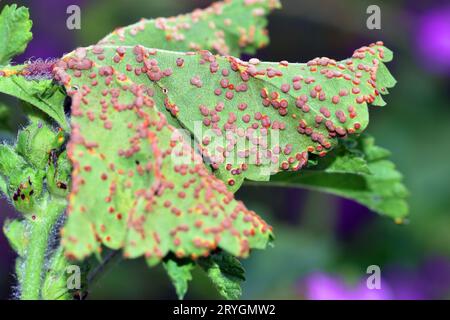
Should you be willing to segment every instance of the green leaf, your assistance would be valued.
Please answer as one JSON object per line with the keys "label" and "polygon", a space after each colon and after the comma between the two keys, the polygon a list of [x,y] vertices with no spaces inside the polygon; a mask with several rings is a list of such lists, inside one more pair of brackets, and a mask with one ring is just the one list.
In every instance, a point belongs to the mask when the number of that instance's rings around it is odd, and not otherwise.
{"label": "green leaf", "polygon": [[[245,178],[258,181],[268,181],[271,175],[281,171],[297,171],[306,165],[309,153],[324,155],[337,144],[337,138],[362,132],[368,124],[368,103],[383,105],[381,95],[396,82],[382,64],[391,58],[390,52],[379,43],[356,50],[352,58],[339,62],[325,58],[315,59],[305,64],[272,63],[244,62],[232,57],[217,57],[205,52],[185,54],[157,51],[153,57],[158,63],[158,70],[173,70],[173,76],[156,78],[157,87],[165,96],[164,103],[167,109],[195,138],[205,160],[211,163],[217,177],[226,182],[231,190],[237,190]],[[149,77],[154,79],[156,73],[149,72]]]}
{"label": "green leaf", "polygon": [[13,204],[18,211],[22,213],[32,215],[38,209],[40,197],[44,190],[44,182],[45,172],[42,170],[29,167],[24,167],[21,171],[18,167],[9,178],[8,193],[9,198],[13,200]]}
{"label": "green leaf", "polygon": [[[113,81],[122,88],[132,84],[138,84],[150,89],[157,108],[169,118],[174,117],[170,123],[188,129],[199,144],[198,148],[206,162],[211,164],[217,177],[226,182],[232,191],[237,190],[245,178],[258,181],[268,181],[271,174],[289,170],[296,171],[307,165],[308,153],[324,155],[337,144],[337,138],[362,132],[368,124],[368,103],[383,105],[381,95],[396,82],[385,68],[381,68],[383,62],[391,58],[391,52],[379,43],[356,50],[351,59],[340,62],[325,58],[315,59],[305,64],[243,62],[236,58],[214,56],[208,52],[182,53],[137,47],[96,46],[80,50],[64,59],[61,65],[67,68],[67,64],[85,64],[84,68],[90,68],[91,64],[111,74],[94,80],[76,81],[79,85],[95,87],[99,81]],[[67,87],[71,88],[70,77],[60,77]]]}
{"label": "green leaf", "polygon": [[223,182],[212,176],[198,153],[192,148],[189,136],[184,136],[168,123],[164,115],[157,108],[163,105],[164,95],[156,85],[131,73],[125,78],[122,73],[126,73],[128,63],[134,65],[132,52],[128,52],[121,63],[113,68],[108,65],[116,51],[100,47],[106,58],[92,65],[99,47],[78,50],[61,61],[56,69],[56,75],[66,86],[67,92],[72,98],[72,134],[67,149],[68,155],[73,165],[71,194],[69,198],[68,220],[63,230],[62,242],[68,256],[81,259],[99,250],[101,243],[112,249],[123,249],[125,257],[131,258],[145,255],[150,266],[157,263],[172,251],[178,258],[189,257],[194,259],[206,255],[218,247],[238,256],[247,256],[251,248],[264,248],[271,237],[271,228],[258,216],[236,200]]}
{"label": "green leaf", "polygon": [[225,252],[214,253],[208,258],[199,259],[199,264],[205,271],[210,279],[213,283],[223,298],[230,300],[239,299],[242,293],[241,288],[241,282],[245,280],[245,271],[237,258]]}
{"label": "green leaf", "polygon": [[21,257],[25,255],[25,252],[28,241],[29,241],[26,230],[27,226],[27,220],[22,220],[14,219],[12,220],[6,220],[3,227],[3,231],[10,245],[17,254]]}
{"label": "green leaf", "polygon": [[188,289],[188,281],[192,280],[192,276],[191,272],[195,265],[192,261],[188,260],[179,260],[169,259],[163,263],[164,267],[170,278],[172,282],[175,287],[178,298],[181,300],[183,299]]}
{"label": "green leaf", "polygon": [[68,274],[66,271],[68,266],[70,265],[66,259],[63,252],[63,248],[59,247],[50,260],[48,270],[47,268],[41,290],[42,300],[69,300],[73,297],[67,287]]}
{"label": "green leaf", "polygon": [[37,80],[28,79],[22,74],[26,68],[26,65],[20,65],[16,66],[9,66],[0,70],[0,92],[6,94],[10,95],[27,102],[39,109],[53,119],[66,131],[70,131],[70,127],[65,116],[64,109],[64,100],[66,95],[62,90],[60,86],[49,79]]}
{"label": "green leaf", "polygon": [[0,144],[0,174],[5,177],[8,177],[14,174],[16,170],[22,171],[28,164],[20,155],[16,153],[15,149],[11,146],[4,144]]}
{"label": "green leaf", "polygon": [[0,144],[0,174],[4,183],[4,191],[12,202],[16,209],[23,213],[27,213],[31,214],[38,207],[38,198],[42,195],[45,172],[29,165],[24,158],[17,154],[13,147],[4,144]]}
{"label": "green leaf", "polygon": [[232,0],[230,1],[216,2],[206,9],[198,9],[189,14],[185,14],[170,18],[144,19],[132,25],[117,29],[102,40],[99,44],[126,45],[141,45],[147,47],[166,49],[176,51],[195,51],[201,49],[210,50],[223,55],[238,55],[242,52],[253,53],[258,49],[266,45],[269,41],[266,28],[267,24],[266,16],[271,10],[281,7],[279,0],[248,1],[244,0]]}
{"label": "green leaf", "polygon": [[32,26],[32,22],[29,18],[28,8],[22,7],[17,8],[17,5],[14,4],[10,6],[6,4],[0,14],[0,39],[2,39],[2,44],[0,47],[0,66],[8,64],[13,57],[24,52],[28,43],[32,38],[32,34],[30,31]]}
{"label": "green leaf", "polygon": [[16,147],[16,151],[32,165],[36,168],[44,170],[49,162],[49,156],[53,150],[59,149],[64,142],[64,135],[62,131],[57,132],[44,122],[39,120],[32,122],[25,128],[19,132]]}
{"label": "green leaf", "polygon": [[[280,185],[288,187],[300,187],[334,194],[354,200],[378,213],[393,218],[400,224],[409,212],[407,203],[408,191],[402,182],[402,176],[396,169],[394,164],[389,160],[390,152],[374,144],[374,138],[365,135],[348,141],[342,141],[339,147],[324,159],[320,159],[317,166],[306,169],[300,173],[282,173],[275,176],[271,179],[271,184]],[[357,159],[359,163],[366,162],[363,167],[367,167],[369,171],[361,170],[361,164],[353,165],[351,160],[346,165],[344,169],[340,164],[347,160],[349,156],[354,157],[353,161]],[[360,154],[359,158],[353,154]]]}

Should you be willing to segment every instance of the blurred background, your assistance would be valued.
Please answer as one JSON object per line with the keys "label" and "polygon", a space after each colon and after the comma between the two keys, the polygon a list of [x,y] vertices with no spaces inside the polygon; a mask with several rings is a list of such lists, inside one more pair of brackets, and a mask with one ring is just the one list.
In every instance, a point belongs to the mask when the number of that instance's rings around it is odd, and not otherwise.
{"label": "blurred background", "polygon": [[[261,187],[244,187],[236,195],[274,226],[276,236],[275,247],[253,253],[244,263],[248,277],[243,286],[243,298],[254,299],[450,299],[450,26],[450,5],[447,1],[303,0],[282,0],[284,8],[269,16],[271,45],[256,54],[262,60],[304,62],[317,56],[328,56],[339,60],[349,57],[355,49],[381,39],[396,54],[389,67],[399,83],[385,99],[388,104],[386,108],[372,108],[368,132],[377,138],[377,144],[391,150],[393,160],[404,175],[405,182],[411,193],[409,223],[397,225],[353,202],[329,195],[302,190]],[[23,55],[14,60],[19,63],[31,57],[58,57],[76,47],[94,43],[118,26],[130,24],[143,17],[171,16],[209,5],[211,0],[169,0],[159,1],[137,0],[97,0],[93,1],[59,0],[0,1],[0,7],[11,2],[30,7],[34,38]],[[172,285],[161,266],[149,269],[142,259],[120,262],[112,268],[91,291],[89,299],[153,299],[176,298]],[[0,233],[0,299],[10,299],[10,288],[14,283],[14,254]],[[187,295],[187,299],[219,298],[202,272],[196,272]],[[382,290],[368,290],[365,285],[368,265],[380,265],[382,278]],[[81,9],[81,30],[67,30],[66,25],[66,7],[77,3]],[[381,30],[368,30],[366,9],[371,3],[381,7]],[[0,221],[15,214],[3,198],[0,205]],[[16,111],[10,120],[12,127],[21,117]],[[0,102],[15,104],[0,95]],[[13,139],[3,131],[2,139]],[[0,105],[0,118],[4,113]]]}

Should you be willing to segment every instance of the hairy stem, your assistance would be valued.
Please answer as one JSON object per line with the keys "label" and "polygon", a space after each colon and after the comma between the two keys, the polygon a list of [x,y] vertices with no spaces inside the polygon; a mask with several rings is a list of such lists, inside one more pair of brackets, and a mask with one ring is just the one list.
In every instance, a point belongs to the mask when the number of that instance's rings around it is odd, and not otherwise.
{"label": "hairy stem", "polygon": [[61,199],[47,199],[39,211],[30,222],[29,231],[30,235],[24,259],[25,259],[24,265],[23,276],[21,284],[21,300],[37,300],[41,298],[41,289],[44,271],[46,253],[51,232],[53,226],[56,222],[59,216],[66,206],[66,201]]}

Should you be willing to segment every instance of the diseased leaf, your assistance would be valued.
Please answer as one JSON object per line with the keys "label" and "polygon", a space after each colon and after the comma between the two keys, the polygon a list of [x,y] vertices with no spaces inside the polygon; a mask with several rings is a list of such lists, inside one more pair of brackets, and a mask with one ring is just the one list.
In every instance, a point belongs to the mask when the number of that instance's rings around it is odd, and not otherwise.
{"label": "diseased leaf", "polygon": [[195,265],[192,261],[188,260],[179,260],[169,259],[163,263],[164,267],[168,274],[172,282],[175,287],[177,295],[180,300],[183,299],[188,289],[188,283],[192,278],[191,272]]}
{"label": "diseased leaf", "polygon": [[[276,175],[271,179],[271,183],[290,187],[301,187],[330,193],[354,200],[380,214],[388,216],[400,223],[408,213],[408,206],[406,200],[409,192],[402,182],[402,176],[396,169],[394,164],[389,160],[390,152],[374,144],[374,138],[367,136],[341,141],[341,145],[325,158],[319,160],[318,165],[304,170],[300,174],[284,173]],[[344,168],[341,164],[353,153],[357,157],[347,163]],[[365,162],[364,168],[367,167],[369,171],[361,170],[361,161]],[[359,163],[353,164],[356,158]]]}
{"label": "diseased leaf", "polygon": [[[135,59],[145,53],[143,47],[136,47],[135,54],[117,49],[121,61],[113,66],[109,65],[114,51],[99,46],[92,48],[79,50],[63,59],[55,70],[56,77],[65,85],[68,93],[72,98],[72,134],[67,150],[74,167],[72,174],[72,191],[70,196],[67,223],[63,230],[63,243],[67,255],[81,259],[99,250],[102,243],[113,249],[123,248],[125,257],[131,258],[144,255],[150,265],[156,264],[171,251],[179,258],[185,257],[196,258],[207,254],[218,247],[238,256],[247,256],[251,248],[264,248],[271,237],[271,228],[258,216],[235,199],[223,182],[211,175],[200,156],[191,146],[189,136],[185,136],[167,123],[165,116],[157,110],[159,105],[163,106],[164,96],[156,85],[131,71],[129,64],[136,64]],[[105,54],[105,59],[97,59],[99,54]]]}
{"label": "diseased leaf", "polygon": [[39,109],[57,122],[64,130],[69,131],[70,128],[64,113],[64,100],[66,95],[62,90],[59,85],[55,83],[50,79],[45,78],[41,79],[29,78],[30,76],[27,71],[28,65],[20,65],[16,66],[10,66],[0,69],[0,93],[2,93],[10,95],[27,102]]}
{"label": "diseased leaf", "polygon": [[240,282],[245,281],[244,270],[239,260],[235,257],[225,252],[214,253],[208,258],[199,259],[199,264],[205,271],[210,279],[213,283],[223,298],[231,300],[238,299],[242,294]]}
{"label": "diseased leaf", "polygon": [[[380,106],[384,103],[380,95],[396,83],[382,63],[392,58],[391,52],[379,43],[356,50],[352,58],[339,62],[325,58],[315,59],[305,64],[244,62],[235,58],[214,56],[206,51],[188,54],[136,47],[93,46],[87,49],[89,58],[80,58],[68,68],[89,68],[93,63],[106,72],[105,77],[107,82],[113,81],[126,86],[128,82],[150,86],[159,111],[164,112],[168,118],[174,117],[170,123],[175,126],[174,118],[194,136],[205,162],[210,163],[217,177],[226,182],[231,190],[237,190],[245,178],[260,181],[267,181],[271,175],[281,171],[298,170],[307,164],[308,153],[324,155],[336,145],[338,137],[344,137],[350,134],[363,132],[368,123],[368,103]],[[89,81],[92,86],[103,80],[94,79]],[[61,79],[69,87],[69,79]]]}
{"label": "diseased leaf", "polygon": [[32,34],[30,31],[32,26],[32,22],[29,18],[29,13],[27,8],[23,7],[16,8],[18,6],[14,4],[10,6],[8,5],[4,6],[0,15],[0,37],[2,44],[0,47],[0,66],[8,64],[13,57],[24,52],[28,43],[32,38]]}
{"label": "diseased leaf", "polygon": [[[367,104],[384,105],[381,94],[386,93],[386,88],[394,85],[395,81],[382,63],[392,58],[392,52],[378,44],[356,50],[352,58],[339,62],[325,58],[315,59],[305,64],[263,63],[253,60],[249,63],[230,57],[216,57],[205,51],[194,54],[184,54],[150,50],[146,53],[151,56],[144,68],[149,79],[159,85],[155,88],[163,94],[165,107],[195,138],[205,161],[211,163],[217,177],[226,182],[231,190],[237,190],[244,179],[268,181],[270,175],[282,170],[298,170],[307,164],[308,153],[324,155],[337,143],[337,137],[344,137],[350,134],[362,132],[368,124],[368,113]],[[113,60],[112,47],[104,49]],[[120,50],[131,51],[120,46]],[[174,74],[167,77],[164,72]]]}
{"label": "diseased leaf", "polygon": [[184,51],[204,49],[213,51],[223,55],[238,55],[242,52],[251,53],[267,44],[269,40],[265,28],[267,24],[266,15],[272,10],[281,6],[279,0],[230,0],[221,2],[216,2],[206,9],[198,9],[189,14],[185,14],[169,18],[143,19],[137,23],[129,26],[117,29],[102,40],[99,44],[126,45],[140,45],[147,47],[166,49],[176,51]]}

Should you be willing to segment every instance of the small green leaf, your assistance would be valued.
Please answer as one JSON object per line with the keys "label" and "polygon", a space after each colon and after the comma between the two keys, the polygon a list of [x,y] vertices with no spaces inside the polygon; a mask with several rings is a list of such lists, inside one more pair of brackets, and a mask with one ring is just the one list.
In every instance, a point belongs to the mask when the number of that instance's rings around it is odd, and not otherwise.
{"label": "small green leaf", "polygon": [[18,169],[13,172],[9,178],[8,195],[12,201],[13,204],[18,211],[25,214],[33,214],[37,211],[39,204],[39,199],[44,189],[44,183],[45,171],[29,167],[24,167],[22,170]]}
{"label": "small green leaf", "polygon": [[129,26],[117,29],[98,43],[104,45],[109,44],[119,46],[141,45],[147,47],[178,51],[194,51],[202,49],[216,52],[223,55],[231,55],[238,56],[242,52],[253,53],[258,49],[266,45],[269,41],[266,28],[267,24],[266,16],[274,9],[281,7],[279,0],[261,0],[257,1],[237,0],[216,2],[206,9],[198,9],[191,13],[169,18],[143,19],[136,23]]}
{"label": "small green leaf", "polygon": [[45,275],[41,291],[42,299],[45,300],[68,300],[72,297],[67,287],[67,281],[68,275],[66,271],[67,266],[69,265],[63,253],[62,246],[56,252],[49,263],[49,267]]}
{"label": "small green leaf", "polygon": [[242,293],[241,286],[241,282],[245,280],[245,271],[237,258],[225,252],[218,252],[220,253],[215,253],[206,258],[199,259],[198,264],[204,269],[208,276],[215,286],[223,298],[230,300],[239,299]]}
{"label": "small green leaf", "polygon": [[[89,266],[84,264],[80,266],[75,265],[67,260],[62,247],[58,247],[55,251],[47,264],[47,265],[41,291],[42,300],[69,300],[73,299],[74,295],[80,295],[87,288],[86,277],[88,272],[87,267]],[[77,276],[73,271],[77,268],[80,268],[80,288],[69,289],[67,285],[72,284],[70,277]]]}
{"label": "small green leaf", "polygon": [[183,299],[188,289],[188,283],[192,278],[191,272],[195,265],[192,261],[188,260],[179,260],[169,259],[163,263],[164,267],[170,278],[172,282],[175,287],[178,298],[181,300]]}
{"label": "small green leaf", "polygon": [[48,79],[38,80],[27,80],[25,76],[21,74],[26,66],[23,65],[3,67],[0,71],[0,92],[6,94],[10,95],[27,102],[39,109],[53,119],[66,131],[70,131],[70,127],[65,116],[64,109],[64,102],[66,95],[59,85]]}
{"label": "small green leaf", "polygon": [[3,231],[10,245],[16,253],[20,256],[24,256],[28,240],[26,229],[27,220],[22,220],[15,219],[13,220],[6,220],[3,227]]}
{"label": "small green leaf", "polygon": [[44,122],[39,121],[35,121],[19,132],[17,140],[16,151],[31,164],[38,169],[45,169],[49,161],[49,157],[53,149],[58,149],[64,141],[64,137],[62,131],[56,132]]}
{"label": "small green leaf", "polygon": [[6,4],[0,14],[0,39],[2,39],[2,44],[0,47],[0,66],[8,64],[13,57],[24,52],[28,43],[32,38],[32,34],[30,31],[32,26],[32,22],[29,18],[28,8],[22,7],[17,8],[17,5],[14,4],[10,6]]}
{"label": "small green leaf", "polygon": [[[365,135],[358,138],[341,141],[339,147],[325,158],[319,160],[317,166],[310,167],[299,173],[282,173],[275,176],[271,179],[271,183],[289,187],[301,187],[330,193],[354,200],[380,214],[388,216],[401,223],[408,213],[408,206],[406,200],[409,194],[407,189],[402,182],[402,176],[396,169],[394,164],[389,160],[390,152],[374,144],[374,138]],[[344,166],[340,165],[350,157],[354,158]],[[339,170],[336,170],[336,163],[339,163]],[[369,172],[360,169],[368,167]],[[361,154],[359,158],[354,154]],[[361,166],[362,161],[366,164]],[[355,164],[356,159],[360,160]]]}

